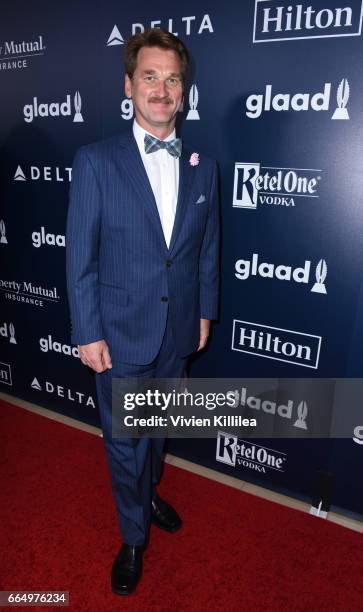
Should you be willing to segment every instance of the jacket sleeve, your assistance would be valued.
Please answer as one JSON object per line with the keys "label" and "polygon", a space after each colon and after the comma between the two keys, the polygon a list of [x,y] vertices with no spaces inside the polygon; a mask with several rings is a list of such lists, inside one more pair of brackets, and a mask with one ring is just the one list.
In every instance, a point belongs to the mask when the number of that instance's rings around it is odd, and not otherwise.
{"label": "jacket sleeve", "polygon": [[199,266],[200,298],[200,317],[211,320],[218,318],[219,273],[219,210],[217,176],[217,168],[215,163],[212,175],[212,181],[209,200],[209,210],[204,237],[200,253]]}
{"label": "jacket sleeve", "polygon": [[73,344],[87,344],[104,338],[100,316],[99,301],[98,270],[99,237],[101,214],[101,195],[100,186],[86,148],[81,148],[76,154],[73,166],[66,234],[66,266],[68,299],[70,308],[72,333],[71,340]]}

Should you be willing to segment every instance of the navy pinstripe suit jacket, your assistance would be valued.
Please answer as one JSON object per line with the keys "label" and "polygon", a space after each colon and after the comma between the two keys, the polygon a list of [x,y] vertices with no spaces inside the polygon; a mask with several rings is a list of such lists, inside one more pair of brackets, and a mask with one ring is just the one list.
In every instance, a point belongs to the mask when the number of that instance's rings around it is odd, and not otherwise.
{"label": "navy pinstripe suit jacket", "polygon": [[189,160],[193,151],[184,145],[180,160],[179,189],[175,221],[170,246],[166,245],[154,196],[132,131],[103,141],[82,147],[77,153],[74,161],[67,224],[67,282],[72,324],[72,343],[85,344],[104,338],[110,349],[111,357],[114,361],[141,364],[150,363],[157,355],[163,338],[168,312],[172,326],[178,355],[184,358],[198,347],[200,318],[215,319],[217,315],[218,287],[218,223],[216,169],[216,163],[201,155],[199,165],[191,166]]}

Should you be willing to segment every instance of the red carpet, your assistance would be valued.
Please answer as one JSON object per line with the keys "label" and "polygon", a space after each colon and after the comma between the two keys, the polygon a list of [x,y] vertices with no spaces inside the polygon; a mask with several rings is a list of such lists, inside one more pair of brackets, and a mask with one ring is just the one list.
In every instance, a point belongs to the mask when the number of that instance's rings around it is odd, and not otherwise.
{"label": "red carpet", "polygon": [[70,609],[97,612],[122,610],[136,612],[201,612],[205,610],[236,612],[267,611],[346,612],[363,609],[363,535],[299,512],[288,509],[167,465],[159,491],[180,511],[184,521],[184,528],[176,534],[168,534],[153,528],[145,558],[144,577],[135,595],[122,599],[111,593],[109,585],[110,568],[120,542],[102,439],[2,402],[0,406],[1,444],[1,494],[2,498],[0,590],[70,590]]}

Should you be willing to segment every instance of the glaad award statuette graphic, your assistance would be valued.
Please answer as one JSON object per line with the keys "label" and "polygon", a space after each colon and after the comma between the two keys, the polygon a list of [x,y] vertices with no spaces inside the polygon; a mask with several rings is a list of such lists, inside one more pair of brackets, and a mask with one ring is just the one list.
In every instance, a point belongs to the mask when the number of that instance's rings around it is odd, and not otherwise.
{"label": "glaad award statuette graphic", "polygon": [[327,265],[324,259],[321,259],[317,264],[315,276],[316,276],[316,283],[312,286],[311,292],[314,292],[322,294],[327,294],[327,291],[324,282],[326,278],[327,274]]}
{"label": "glaad award statuette graphic", "polygon": [[74,117],[73,122],[84,122],[84,120],[81,113],[81,97],[78,91],[75,93],[74,100],[74,104],[75,110],[76,112]]}
{"label": "glaad award statuette graphic", "polygon": [[9,326],[10,338],[9,342],[13,344],[17,344],[17,342],[15,338],[15,329],[13,323],[10,323]]}
{"label": "glaad award statuette graphic", "polygon": [[298,419],[295,421],[294,426],[301,429],[307,430],[306,418],[308,413],[307,403],[305,401],[301,401],[298,406],[297,409]]}
{"label": "glaad award statuette graphic", "polygon": [[0,235],[1,233],[0,243],[5,244],[9,243],[8,242],[5,233],[5,224],[3,220],[1,218],[0,225]]}
{"label": "glaad award statuette graphic", "polygon": [[199,98],[198,94],[198,90],[195,84],[193,84],[190,89],[189,96],[189,101],[190,109],[187,115],[186,119],[189,120],[199,120],[200,118],[197,108]]}
{"label": "glaad award statuette graphic", "polygon": [[349,116],[348,111],[346,107],[349,99],[350,91],[348,80],[345,78],[343,78],[338,87],[337,94],[337,107],[332,117],[333,120],[348,120]]}

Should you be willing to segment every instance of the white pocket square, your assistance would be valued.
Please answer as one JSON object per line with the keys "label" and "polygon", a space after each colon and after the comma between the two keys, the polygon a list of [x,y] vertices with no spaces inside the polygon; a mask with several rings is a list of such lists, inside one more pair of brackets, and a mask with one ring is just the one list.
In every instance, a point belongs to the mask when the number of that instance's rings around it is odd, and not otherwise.
{"label": "white pocket square", "polygon": [[202,203],[206,201],[206,199],[205,195],[201,194],[203,195],[200,195],[200,196],[196,202],[196,204],[198,204]]}

